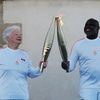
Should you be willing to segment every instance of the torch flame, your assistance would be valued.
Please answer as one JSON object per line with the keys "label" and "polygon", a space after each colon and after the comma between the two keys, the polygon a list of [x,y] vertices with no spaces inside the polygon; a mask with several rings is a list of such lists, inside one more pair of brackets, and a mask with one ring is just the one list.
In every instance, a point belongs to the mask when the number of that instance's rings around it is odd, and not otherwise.
{"label": "torch flame", "polygon": [[60,21],[61,26],[63,26],[64,23],[63,22],[61,18]]}
{"label": "torch flame", "polygon": [[60,24],[62,27],[64,23],[63,23],[62,19],[62,15],[60,15],[56,17],[60,18],[59,19]]}

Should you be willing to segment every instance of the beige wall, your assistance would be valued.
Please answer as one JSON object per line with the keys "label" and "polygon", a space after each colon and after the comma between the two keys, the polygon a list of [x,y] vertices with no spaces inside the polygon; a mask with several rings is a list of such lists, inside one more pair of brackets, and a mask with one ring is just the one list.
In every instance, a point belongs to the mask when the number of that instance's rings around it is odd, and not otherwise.
{"label": "beige wall", "polygon": [[0,3],[0,47],[4,47],[2,46],[6,43],[4,43],[2,37],[2,33],[6,27],[10,26],[11,25],[15,25],[15,24],[21,27],[22,27],[22,24],[20,23],[5,23],[4,25],[3,18],[3,1],[1,0]]}
{"label": "beige wall", "polygon": [[3,21],[3,4],[1,0],[0,3],[0,47],[2,47],[2,33],[1,35],[2,30],[1,25],[2,27]]}
{"label": "beige wall", "polygon": [[[68,0],[63,1],[61,0],[55,1],[57,0],[48,0],[50,1],[44,0],[24,0],[17,0],[13,1],[5,1],[3,4],[3,17],[4,23],[20,23],[22,24],[23,38],[23,43],[20,48],[23,48],[27,50],[31,56],[33,61],[33,66],[38,66],[38,63],[41,58],[41,55],[43,43],[44,39],[50,25],[52,18],[57,15],[62,14],[64,23],[63,31],[66,39],[68,52],[70,55],[70,51],[73,44],[76,40],[81,38],[85,36],[83,30],[85,22],[87,19],[92,17],[98,19],[100,22],[100,2],[98,1],[90,1],[78,0],[72,1]],[[62,70],[60,64],[62,60],[58,49],[57,40],[55,35],[55,37],[54,44],[49,58],[48,61],[48,68],[46,69],[41,77],[34,79],[29,81],[29,84],[30,100],[78,100],[79,98],[78,92],[79,86],[79,79],[78,68],[73,72],[69,74],[66,74],[66,72]]]}

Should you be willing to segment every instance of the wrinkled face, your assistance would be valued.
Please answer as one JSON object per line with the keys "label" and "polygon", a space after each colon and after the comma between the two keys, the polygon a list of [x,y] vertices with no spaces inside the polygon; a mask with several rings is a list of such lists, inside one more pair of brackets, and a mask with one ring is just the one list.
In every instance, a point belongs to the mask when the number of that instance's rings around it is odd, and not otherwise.
{"label": "wrinkled face", "polygon": [[20,31],[16,30],[14,30],[10,35],[8,39],[8,42],[17,44],[21,44],[22,42],[22,35]]}
{"label": "wrinkled face", "polygon": [[88,20],[84,28],[84,31],[87,36],[87,38],[91,39],[95,39],[98,35],[99,27],[99,23],[97,21],[93,20]]}

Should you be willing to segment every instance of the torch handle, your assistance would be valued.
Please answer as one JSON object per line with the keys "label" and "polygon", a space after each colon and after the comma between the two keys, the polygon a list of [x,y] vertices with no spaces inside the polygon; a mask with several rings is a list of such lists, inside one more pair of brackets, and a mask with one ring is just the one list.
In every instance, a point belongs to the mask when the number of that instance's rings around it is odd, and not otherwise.
{"label": "torch handle", "polygon": [[44,65],[42,61],[40,68],[40,72],[43,73]]}

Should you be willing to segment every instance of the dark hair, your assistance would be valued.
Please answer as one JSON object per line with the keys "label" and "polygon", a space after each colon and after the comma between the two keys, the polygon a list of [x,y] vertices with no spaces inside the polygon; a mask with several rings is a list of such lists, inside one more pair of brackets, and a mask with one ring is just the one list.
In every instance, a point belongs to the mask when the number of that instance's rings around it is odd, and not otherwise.
{"label": "dark hair", "polygon": [[88,23],[92,23],[99,27],[99,21],[93,18],[89,18],[91,19],[88,19],[85,25],[85,27]]}
{"label": "dark hair", "polygon": [[93,18],[90,18],[90,20],[89,18],[85,24],[84,28],[84,32],[86,32],[86,27],[90,24],[91,24],[95,25],[98,29],[99,31],[99,21]]}

